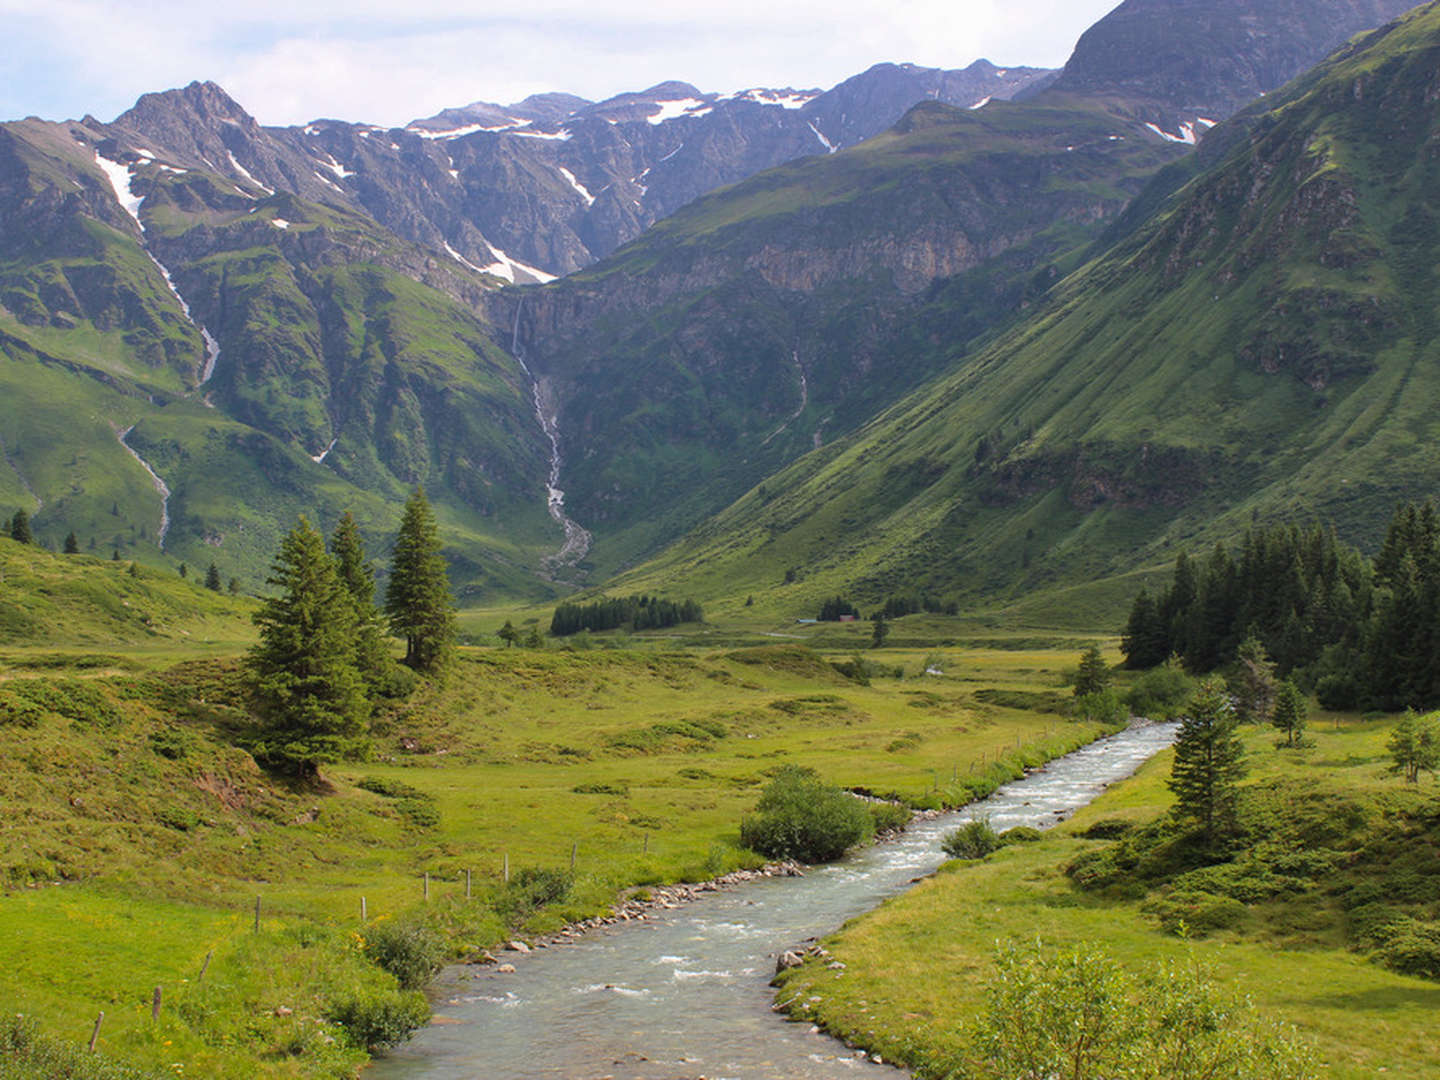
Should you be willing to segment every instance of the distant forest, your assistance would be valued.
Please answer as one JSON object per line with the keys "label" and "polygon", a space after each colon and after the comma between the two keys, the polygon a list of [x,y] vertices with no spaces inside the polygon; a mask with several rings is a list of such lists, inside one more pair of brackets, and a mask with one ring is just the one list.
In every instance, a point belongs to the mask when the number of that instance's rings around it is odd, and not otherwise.
{"label": "distant forest", "polygon": [[694,600],[675,601],[646,595],[633,595],[627,597],[601,598],[585,603],[565,603],[558,606],[553,615],[550,630],[551,636],[562,637],[585,631],[597,632],[627,627],[634,630],[658,629],[686,623],[703,621],[703,608]]}
{"label": "distant forest", "polygon": [[1234,660],[1241,641],[1252,636],[1262,643],[1282,675],[1290,675],[1329,708],[1425,709],[1440,707],[1440,516],[1429,501],[1423,504],[1403,504],[1396,510],[1380,552],[1373,560],[1338,540],[1333,529],[1287,526],[1249,531],[1234,551],[1220,544],[1203,560],[1180,554],[1170,586],[1156,597],[1143,590],[1134,602],[1122,642],[1128,668],[1150,668],[1176,654],[1191,672],[1210,672]]}

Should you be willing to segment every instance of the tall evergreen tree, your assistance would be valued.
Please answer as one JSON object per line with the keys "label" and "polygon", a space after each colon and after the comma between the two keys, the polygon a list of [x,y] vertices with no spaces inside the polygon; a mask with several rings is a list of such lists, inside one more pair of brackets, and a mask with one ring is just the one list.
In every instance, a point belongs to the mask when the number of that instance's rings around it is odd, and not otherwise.
{"label": "tall evergreen tree", "polygon": [[1270,720],[1276,693],[1274,665],[1261,642],[1251,633],[1237,649],[1234,673],[1228,685],[1235,699],[1235,707],[1239,720],[1246,723],[1264,724]]}
{"label": "tall evergreen tree", "polygon": [[16,511],[10,522],[10,535],[12,540],[25,544],[32,544],[34,540],[28,513],[23,508]]}
{"label": "tall evergreen tree", "polygon": [[278,595],[266,600],[254,617],[261,639],[246,657],[252,697],[263,726],[253,750],[257,757],[311,780],[321,766],[363,750],[369,707],[355,662],[355,620],[348,596],[320,535],[304,517],[284,539],[266,583],[278,589]]}
{"label": "tall evergreen tree", "polygon": [[80,549],[78,539],[75,533],[71,530],[66,536],[63,549],[64,554],[78,554]]}
{"label": "tall evergreen tree", "polygon": [[1186,717],[1182,720],[1175,746],[1169,788],[1176,795],[1178,812],[1199,821],[1208,839],[1213,839],[1233,824],[1238,796],[1238,782],[1245,774],[1242,745],[1236,733],[1236,718],[1223,682],[1217,679],[1207,679],[1193,698]]}
{"label": "tall evergreen tree", "polygon": [[205,580],[205,587],[210,590],[216,592],[222,591],[223,583],[220,573],[216,564],[213,561],[208,567]]}
{"label": "tall evergreen tree", "polygon": [[388,646],[382,617],[374,602],[375,586],[373,574],[368,565],[359,532],[352,514],[346,511],[331,539],[331,552],[336,564],[338,575],[350,600],[356,623],[356,662],[371,694],[392,697],[399,688],[395,679],[395,663]]}
{"label": "tall evergreen tree", "polygon": [[395,544],[391,575],[388,583],[385,608],[393,632],[406,641],[405,664],[418,671],[427,672],[438,670],[453,648],[454,626],[454,606],[435,519],[423,489],[418,486],[407,503]]}
{"label": "tall evergreen tree", "polygon": [[1075,696],[1079,697],[1104,691],[1109,685],[1110,677],[1109,666],[1105,663],[1099,647],[1092,645],[1081,656],[1074,691]]}

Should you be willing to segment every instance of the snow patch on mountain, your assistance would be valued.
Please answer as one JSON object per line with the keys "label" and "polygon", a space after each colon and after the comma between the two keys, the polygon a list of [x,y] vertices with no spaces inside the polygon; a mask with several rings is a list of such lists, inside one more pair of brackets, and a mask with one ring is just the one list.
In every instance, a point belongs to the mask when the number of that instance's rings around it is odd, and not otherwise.
{"label": "snow patch on mountain", "polygon": [[969,106],[970,110],[978,110],[983,108],[993,100],[993,96],[987,96],[982,99]]}
{"label": "snow patch on mountain", "polygon": [[477,273],[485,273],[487,272],[467,259],[462,255],[452,246],[446,241],[443,246],[447,253],[454,259],[469,269]]}
{"label": "snow patch on mountain", "polygon": [[287,220],[279,218],[276,218],[271,220],[270,224],[277,229],[284,231],[287,230],[291,227],[291,223]]}
{"label": "snow patch on mountain", "polygon": [[232,166],[246,181],[262,190],[268,195],[274,195],[274,190],[256,179],[236,158],[233,153],[227,150],[227,156]]}
{"label": "snow patch on mountain", "polygon": [[108,180],[120,205],[134,220],[143,232],[145,228],[141,222],[139,212],[145,197],[134,192],[133,187],[134,174],[132,168],[115,161],[104,157],[96,150],[95,155],[96,163]]}
{"label": "snow patch on mountain", "polygon": [[810,122],[809,127],[830,154],[836,153],[839,147],[824,135],[818,128],[814,122]]}
{"label": "snow patch on mountain", "polygon": [[747,101],[769,106],[776,106],[789,110],[798,110],[821,95],[821,91],[817,90],[808,91],[774,90],[759,88],[753,88],[727,96],[727,100]]}
{"label": "snow patch on mountain", "polygon": [[584,185],[580,183],[574,174],[568,169],[562,166],[557,166],[558,170],[568,183],[582,198],[588,207],[593,205],[596,199]]}
{"label": "snow patch on mountain", "polygon": [[343,180],[355,175],[354,172],[346,168],[333,158],[333,156],[326,154],[323,159],[316,158],[320,165],[333,173],[338,179]]}
{"label": "snow patch on mountain", "polygon": [[1144,126],[1156,135],[1170,142],[1194,146],[1199,142],[1196,134],[1194,125],[1189,123],[1182,123],[1179,128],[1180,134],[1176,135],[1168,133],[1153,123],[1146,122]]}
{"label": "snow patch on mountain", "polygon": [[699,110],[711,111],[713,107],[703,100],[691,98],[654,102],[654,106],[658,111],[646,116],[647,122],[653,126],[657,126],[669,120],[677,119],[687,114],[704,115]]}
{"label": "snow patch on mountain", "polygon": [[491,249],[497,261],[484,268],[482,272],[489,273],[515,284],[524,284],[535,283],[544,284],[556,280],[556,276],[513,259],[500,249],[491,244]]}

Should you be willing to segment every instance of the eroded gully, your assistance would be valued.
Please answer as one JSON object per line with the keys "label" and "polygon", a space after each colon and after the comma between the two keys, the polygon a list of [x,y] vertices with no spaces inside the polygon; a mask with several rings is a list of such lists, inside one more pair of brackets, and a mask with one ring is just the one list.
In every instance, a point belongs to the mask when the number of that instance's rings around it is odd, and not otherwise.
{"label": "eroded gully", "polygon": [[1174,739],[1174,726],[1136,726],[1068,755],[960,811],[918,823],[898,839],[868,848],[839,864],[810,870],[804,878],[765,878],[651,914],[647,920],[605,928],[517,959],[513,975],[477,967],[449,969],[437,983],[436,1022],[365,1072],[368,1080],[601,1080],[806,1080],[899,1075],[805,1025],[789,1023],[773,1012],[770,982],[778,953],[840,927],[846,920],[870,910],[944,862],[939,842],[947,831],[974,817],[987,817],[998,831],[1021,825],[1047,828],[1096,798],[1108,785],[1126,777]]}

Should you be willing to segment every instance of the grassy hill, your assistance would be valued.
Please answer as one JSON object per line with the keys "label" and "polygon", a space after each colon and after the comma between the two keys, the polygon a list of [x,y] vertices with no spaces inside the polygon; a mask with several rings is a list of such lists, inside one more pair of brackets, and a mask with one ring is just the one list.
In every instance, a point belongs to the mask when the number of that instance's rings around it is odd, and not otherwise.
{"label": "grassy hill", "polygon": [[1208,545],[1256,523],[1298,518],[1334,521],[1345,538],[1373,548],[1396,500],[1434,493],[1440,477],[1430,446],[1437,435],[1434,366],[1435,164],[1428,148],[1438,119],[1430,81],[1440,50],[1440,10],[1431,5],[1353,45],[1222,136],[1231,151],[1184,186],[1108,252],[1069,276],[1029,318],[847,439],[815,452],[761,484],[623,583],[627,588],[692,592],[704,599],[755,593],[774,606],[848,591],[867,603],[908,587],[1010,600],[1169,562],[1179,547]]}

